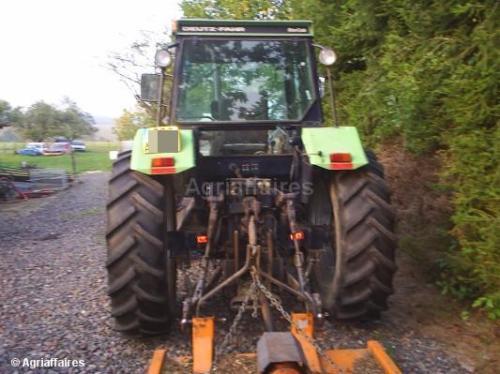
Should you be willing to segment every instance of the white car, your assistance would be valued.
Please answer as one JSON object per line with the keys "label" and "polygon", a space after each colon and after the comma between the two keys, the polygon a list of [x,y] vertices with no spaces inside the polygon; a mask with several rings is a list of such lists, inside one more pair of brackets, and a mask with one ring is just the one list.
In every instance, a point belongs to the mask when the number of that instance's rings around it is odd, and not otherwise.
{"label": "white car", "polygon": [[41,152],[48,148],[47,147],[46,143],[40,142],[31,142],[26,144],[26,148],[39,150]]}
{"label": "white car", "polygon": [[71,147],[73,151],[77,151],[84,152],[86,151],[86,146],[84,142],[83,141],[75,140],[71,142]]}

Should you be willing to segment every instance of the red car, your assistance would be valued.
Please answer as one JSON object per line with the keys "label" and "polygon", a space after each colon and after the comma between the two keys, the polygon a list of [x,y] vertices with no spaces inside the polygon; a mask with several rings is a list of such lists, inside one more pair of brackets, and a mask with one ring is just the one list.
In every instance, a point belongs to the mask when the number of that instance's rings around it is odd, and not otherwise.
{"label": "red car", "polygon": [[62,155],[71,152],[71,147],[70,143],[62,142],[55,142],[57,143],[52,143],[48,148],[43,151],[43,155],[47,156]]}

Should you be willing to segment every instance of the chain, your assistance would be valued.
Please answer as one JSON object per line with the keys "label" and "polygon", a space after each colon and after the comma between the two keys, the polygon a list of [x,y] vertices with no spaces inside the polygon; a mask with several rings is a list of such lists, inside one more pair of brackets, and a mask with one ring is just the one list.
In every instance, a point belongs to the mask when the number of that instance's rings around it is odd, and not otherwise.
{"label": "chain", "polygon": [[273,295],[271,291],[260,282],[260,280],[256,274],[256,269],[252,267],[253,284],[257,286],[258,288],[270,302],[273,307],[290,323],[290,325],[294,326],[299,335],[305,339],[310,344],[314,347],[319,354],[323,357],[330,367],[336,370],[341,374],[345,373],[343,369],[339,367],[336,363],[334,363],[326,353],[313,338],[306,334],[303,330],[298,324],[293,322],[290,314],[286,311],[281,303],[278,298]]}
{"label": "chain", "polygon": [[258,296],[256,291],[256,287],[254,283],[252,283],[252,286],[254,287],[253,298],[252,297],[253,304],[253,310],[251,315],[253,319],[258,318],[258,311],[259,301]]}
{"label": "chain", "polygon": [[217,351],[212,368],[212,372],[217,372],[216,360],[220,355],[228,353],[226,350],[233,339],[235,333],[238,325],[241,320],[243,315],[250,300],[256,293],[256,285],[253,281],[251,285],[248,289],[243,300],[238,309],[238,311],[234,319],[232,324],[229,329]]}

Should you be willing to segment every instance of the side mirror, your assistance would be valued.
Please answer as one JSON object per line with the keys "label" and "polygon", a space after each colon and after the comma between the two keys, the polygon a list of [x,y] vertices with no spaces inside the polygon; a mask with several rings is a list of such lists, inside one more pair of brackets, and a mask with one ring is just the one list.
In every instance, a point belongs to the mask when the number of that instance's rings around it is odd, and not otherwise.
{"label": "side mirror", "polygon": [[161,78],[160,74],[141,74],[141,100],[151,102],[158,102],[158,91],[161,83]]}

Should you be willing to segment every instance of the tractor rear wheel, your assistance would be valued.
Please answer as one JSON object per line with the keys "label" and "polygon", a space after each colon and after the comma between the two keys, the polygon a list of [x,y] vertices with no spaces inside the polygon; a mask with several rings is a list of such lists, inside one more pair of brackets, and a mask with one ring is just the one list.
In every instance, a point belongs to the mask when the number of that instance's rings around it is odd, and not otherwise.
{"label": "tractor rear wheel", "polygon": [[173,321],[173,309],[175,301],[175,265],[167,258],[164,246],[165,238],[165,187],[156,180],[146,175],[130,170],[131,151],[120,153],[114,164],[109,184],[109,201],[107,205],[107,236],[108,255],[106,264],[108,275],[108,293],[111,299],[111,313],[115,320],[115,326],[117,330],[127,333],[158,334],[167,332]]}
{"label": "tractor rear wheel", "polygon": [[328,311],[333,318],[342,319],[361,319],[378,317],[381,311],[387,309],[387,298],[393,292],[392,279],[396,270],[395,257],[396,240],[394,232],[394,224],[395,216],[390,204],[390,193],[384,178],[383,169],[372,152],[367,152],[369,164],[357,170],[338,172],[319,178],[318,187],[313,196],[311,208],[313,224],[328,227],[330,232],[329,248],[322,252],[320,260],[316,265],[313,281],[320,293],[324,309]]}

